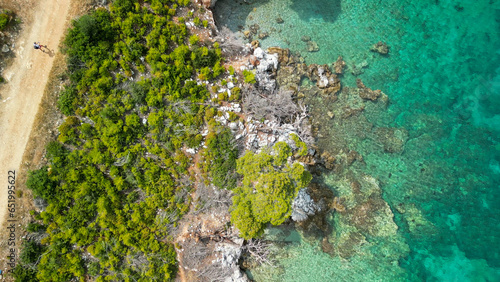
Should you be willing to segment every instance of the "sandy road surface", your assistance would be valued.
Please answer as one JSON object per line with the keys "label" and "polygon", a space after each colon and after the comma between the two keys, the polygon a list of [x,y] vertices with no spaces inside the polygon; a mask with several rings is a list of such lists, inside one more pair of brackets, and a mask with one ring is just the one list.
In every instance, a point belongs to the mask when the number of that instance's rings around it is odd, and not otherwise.
{"label": "sandy road surface", "polygon": [[[8,170],[19,170],[24,152],[43,93],[48,80],[49,73],[52,67],[57,48],[64,32],[70,5],[70,0],[39,0],[38,5],[33,13],[33,17],[23,31],[15,46],[16,57],[12,65],[5,71],[3,76],[9,81],[0,91],[1,100],[0,105],[0,227],[6,218],[8,195]],[[51,52],[44,53],[33,49],[33,41],[40,41],[43,45],[47,45]]]}

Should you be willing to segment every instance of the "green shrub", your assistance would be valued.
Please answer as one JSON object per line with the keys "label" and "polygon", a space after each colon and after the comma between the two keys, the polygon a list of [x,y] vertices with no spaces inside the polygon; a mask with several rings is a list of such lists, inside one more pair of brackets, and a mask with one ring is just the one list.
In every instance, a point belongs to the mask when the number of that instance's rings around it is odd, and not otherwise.
{"label": "green shrub", "polygon": [[190,35],[189,41],[190,45],[194,45],[198,43],[199,41],[199,37],[196,35],[192,35],[191,37]]}
{"label": "green shrub", "polygon": [[34,269],[25,265],[18,263],[14,269],[13,274],[13,276],[16,282],[25,282],[29,281],[31,282],[35,282],[39,281],[36,276],[37,272],[36,269]]}
{"label": "green shrub", "polygon": [[37,262],[44,251],[45,248],[41,245],[37,243],[34,241],[24,241],[22,245],[22,249],[19,258],[20,256],[20,262],[23,264],[33,264]]}
{"label": "green shrub", "polygon": [[255,75],[252,71],[246,70],[244,70],[243,73],[245,83],[255,84],[256,82]]}
{"label": "green shrub", "polygon": [[10,21],[11,13],[5,10],[0,13],[0,31],[5,29],[9,23]]}
{"label": "green shrub", "polygon": [[228,97],[228,93],[226,92],[222,92],[224,93],[218,93],[217,97],[219,102],[224,101],[226,101]]}
{"label": "green shrub", "polygon": [[292,209],[291,205],[299,190],[307,186],[313,176],[300,164],[296,162],[289,166],[287,160],[292,154],[292,149],[284,142],[277,142],[271,151],[263,151],[257,155],[249,151],[242,157],[237,160],[237,172],[243,176],[242,185],[235,190],[235,194],[231,211],[231,221],[240,231],[243,238],[247,239],[257,237],[261,235],[265,226],[269,223],[276,225],[280,225],[291,215]]}
{"label": "green shrub", "polygon": [[77,90],[73,87],[66,87],[61,93],[58,99],[58,100],[57,104],[59,109],[63,114],[68,116],[70,115],[74,115],[77,107]]}
{"label": "green shrub", "polygon": [[29,223],[26,229],[29,232],[36,232],[45,231],[46,229],[47,228],[43,225],[38,223]]}
{"label": "green shrub", "polygon": [[[29,265],[40,281],[70,281],[85,280],[108,281],[169,281],[174,279],[176,270],[175,252],[169,236],[181,216],[189,210],[191,183],[186,181],[192,160],[182,153],[182,148],[199,146],[206,138],[199,134],[206,122],[212,130],[217,125],[213,118],[217,111],[206,105],[210,95],[205,85],[198,85],[195,79],[197,74],[209,80],[224,71],[220,49],[209,46],[199,46],[195,36],[190,37],[186,25],[172,20],[177,10],[175,3],[190,5],[188,0],[169,1],[163,0],[114,0],[108,10],[100,8],[74,21],[63,43],[67,57],[69,85],[61,94],[58,106],[68,117],[60,127],[59,142],[52,142],[47,147],[47,159],[50,166],[29,173],[27,185],[36,197],[43,197],[47,203],[45,211],[35,215],[44,225],[29,224],[29,232],[41,232],[44,227],[46,236],[41,242],[48,247],[37,266]],[[232,143],[232,135],[220,132],[209,143],[205,174],[213,178],[216,185],[230,189],[236,187],[236,167],[237,150]],[[139,81],[130,79],[136,71],[149,71]],[[132,259],[147,260],[146,264],[138,266],[131,263]],[[92,255],[92,263],[85,259],[86,251]],[[30,277],[35,275],[25,271],[20,274]]]}
{"label": "green shrub", "polygon": [[193,51],[194,55],[194,59],[192,59],[193,63],[193,66],[197,69],[204,67],[213,67],[219,58],[215,51],[207,48],[208,47],[195,47]]}
{"label": "green shrub", "polygon": [[240,100],[241,96],[241,89],[238,87],[234,87],[231,91],[230,101],[236,101]]}
{"label": "green shrub", "polygon": [[46,200],[54,198],[56,195],[56,183],[50,178],[47,166],[28,173],[28,177],[26,183],[27,188],[33,191],[33,194]]}
{"label": "green shrub", "polygon": [[193,20],[193,23],[197,26],[201,25],[201,20],[197,17],[196,16]]}

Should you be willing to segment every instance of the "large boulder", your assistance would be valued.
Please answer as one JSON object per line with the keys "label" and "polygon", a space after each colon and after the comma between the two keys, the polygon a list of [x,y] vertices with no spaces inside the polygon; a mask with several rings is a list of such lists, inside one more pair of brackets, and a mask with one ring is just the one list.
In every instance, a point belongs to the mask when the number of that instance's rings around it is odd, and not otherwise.
{"label": "large boulder", "polygon": [[293,209],[291,217],[295,222],[305,221],[308,217],[313,215],[321,210],[320,206],[316,203],[314,201],[308,193],[306,188],[300,190],[297,196],[294,200],[292,204],[292,209]]}
{"label": "large boulder", "polygon": [[266,52],[260,48],[256,48],[253,54],[259,61],[258,65],[257,65],[255,77],[258,83],[259,87],[268,91],[273,91],[276,87],[276,81],[274,78],[274,76],[278,67],[278,54],[274,53],[275,54],[270,54]]}
{"label": "large boulder", "polygon": [[10,50],[7,44],[4,44],[1,50],[2,52],[6,53],[10,51]]}

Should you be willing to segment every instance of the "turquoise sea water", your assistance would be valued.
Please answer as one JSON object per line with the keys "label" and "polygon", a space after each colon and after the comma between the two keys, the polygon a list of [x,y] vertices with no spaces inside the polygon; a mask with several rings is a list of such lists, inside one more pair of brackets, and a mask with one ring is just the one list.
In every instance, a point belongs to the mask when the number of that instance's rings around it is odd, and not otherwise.
{"label": "turquoise sea water", "polygon": [[[407,133],[408,138],[401,153],[386,153],[374,139],[352,135],[345,146],[360,153],[366,164],[353,166],[351,174],[359,178],[363,192],[380,197],[387,206],[379,201],[374,225],[380,225],[377,232],[356,229],[349,221],[353,218],[336,212],[328,217],[333,230],[325,237],[341,249],[353,234],[360,234],[355,243],[349,245],[350,255],[331,255],[322,251],[320,239],[315,240],[294,231],[272,230],[268,238],[295,238],[279,252],[279,267],[273,269],[262,267],[250,273],[259,281],[500,281],[500,0],[309,0],[273,0],[263,1],[219,0],[215,8],[217,25],[226,25],[234,31],[248,30],[251,25],[258,24],[261,32],[268,32],[270,36],[260,41],[263,47],[278,46],[300,52],[308,64],[331,64],[341,54],[349,67],[342,80],[343,86],[355,86],[354,66],[363,73],[358,75],[369,88],[381,90],[389,96],[390,104],[384,111],[365,109],[363,125],[372,130],[385,127],[398,128]],[[337,135],[348,136],[358,125],[340,127],[327,120],[321,120],[324,136],[317,144],[323,149],[336,148]],[[338,195],[349,198],[349,176],[326,172],[319,178]],[[388,56],[370,52],[370,46],[381,40],[391,47]],[[308,36],[320,47],[318,52],[309,52],[302,36]],[[310,107],[328,109],[329,105],[320,101]],[[275,21],[279,16],[283,23]]]}

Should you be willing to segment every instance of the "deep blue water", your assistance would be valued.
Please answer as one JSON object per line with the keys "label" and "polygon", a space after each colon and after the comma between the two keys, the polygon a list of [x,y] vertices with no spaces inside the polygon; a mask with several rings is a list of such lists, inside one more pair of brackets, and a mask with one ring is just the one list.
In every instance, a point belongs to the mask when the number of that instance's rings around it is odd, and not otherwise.
{"label": "deep blue water", "polygon": [[[341,79],[345,86],[354,86],[353,65],[363,73],[358,75],[368,87],[381,90],[389,96],[390,104],[386,111],[366,111],[365,116],[373,126],[403,128],[409,133],[402,153],[395,154],[377,150],[372,140],[364,139],[354,140],[348,146],[362,154],[366,165],[357,169],[378,181],[384,199],[393,215],[385,218],[386,233],[370,237],[356,248],[357,254],[347,259],[326,254],[321,251],[319,243],[301,239],[284,249],[280,258],[281,268],[273,270],[266,269],[253,271],[257,280],[300,281],[500,281],[500,0],[367,0],[363,1],[347,0],[274,0],[262,1],[220,0],[215,8],[218,25],[227,25],[234,31],[256,24],[271,35],[260,42],[263,47],[280,46],[302,54],[307,63],[332,64],[340,54],[349,66],[347,74]],[[353,229],[342,216],[337,214],[329,218],[334,228],[329,241],[340,242]],[[322,178],[338,195],[343,193],[344,180],[327,172]],[[386,57],[370,51],[370,47],[380,40],[391,47]],[[319,52],[309,52],[302,36],[309,36],[319,47]],[[276,23],[279,16],[284,23]]]}

